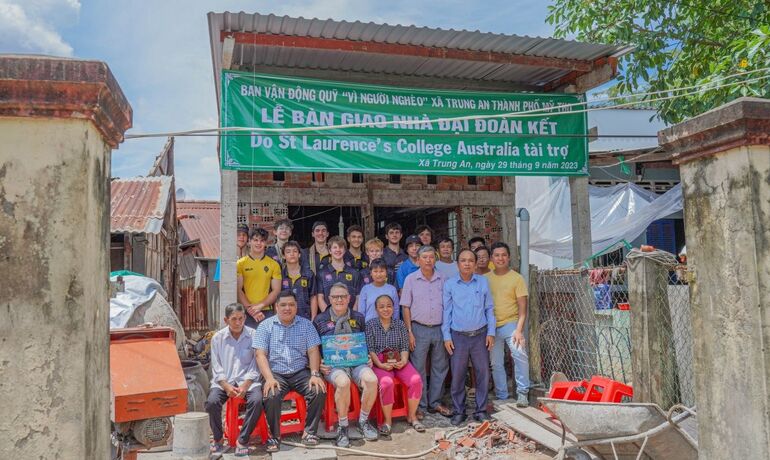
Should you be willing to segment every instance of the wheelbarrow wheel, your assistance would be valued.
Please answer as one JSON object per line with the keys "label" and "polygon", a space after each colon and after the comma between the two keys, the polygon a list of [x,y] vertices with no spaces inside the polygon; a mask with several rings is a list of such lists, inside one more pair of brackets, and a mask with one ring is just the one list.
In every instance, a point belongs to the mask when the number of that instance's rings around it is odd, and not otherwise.
{"label": "wheelbarrow wheel", "polygon": [[578,448],[568,448],[565,452],[564,460],[591,460],[591,456],[583,450]]}

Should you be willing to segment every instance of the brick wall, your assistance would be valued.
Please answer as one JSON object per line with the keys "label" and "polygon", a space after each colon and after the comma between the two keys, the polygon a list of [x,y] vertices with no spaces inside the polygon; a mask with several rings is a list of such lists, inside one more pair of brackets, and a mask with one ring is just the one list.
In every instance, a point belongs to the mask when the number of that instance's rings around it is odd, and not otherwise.
{"label": "brick wall", "polygon": [[481,236],[485,238],[488,245],[500,240],[502,233],[502,223],[500,209],[496,207],[460,207],[456,208],[458,223],[458,228],[459,246],[465,247],[467,240],[475,236]]}

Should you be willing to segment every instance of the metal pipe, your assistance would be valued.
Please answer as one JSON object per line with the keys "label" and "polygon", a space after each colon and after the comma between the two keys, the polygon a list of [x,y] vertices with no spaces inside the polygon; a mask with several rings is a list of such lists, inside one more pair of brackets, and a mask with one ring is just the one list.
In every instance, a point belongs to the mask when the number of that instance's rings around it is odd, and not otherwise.
{"label": "metal pipe", "polygon": [[530,216],[526,208],[516,208],[516,215],[519,219],[520,223],[519,230],[520,262],[519,272],[525,280],[528,286],[529,282],[529,244]]}

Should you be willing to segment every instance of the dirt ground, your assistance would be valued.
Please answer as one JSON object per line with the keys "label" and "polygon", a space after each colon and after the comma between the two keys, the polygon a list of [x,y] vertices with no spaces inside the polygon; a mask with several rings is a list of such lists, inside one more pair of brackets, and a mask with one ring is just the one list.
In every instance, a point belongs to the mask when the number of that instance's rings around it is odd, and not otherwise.
{"label": "dirt ground", "polygon": [[[372,459],[385,458],[377,456],[377,453],[402,454],[409,454],[427,450],[434,444],[434,433],[441,431],[447,433],[454,429],[448,419],[436,414],[427,414],[423,422],[427,429],[425,433],[418,433],[408,426],[404,420],[395,419],[391,439],[387,440],[381,439],[374,442],[366,442],[361,439],[352,439],[351,448],[363,450],[373,453],[370,455],[359,455],[348,453],[338,452],[338,457],[347,460]],[[469,460],[473,458],[496,459],[547,460],[552,458],[545,449],[529,453],[522,445],[514,444],[509,450],[503,449],[493,454],[481,454],[470,449],[461,448],[455,450],[455,458]],[[155,452],[151,453],[139,453],[138,460],[167,460],[172,458],[169,452]],[[249,458],[253,460],[269,460],[270,456],[261,444],[255,443],[251,454]],[[447,454],[440,453],[430,453],[419,458],[431,460],[448,459]],[[323,439],[321,446],[332,446],[332,439],[324,439],[327,437],[331,438],[333,434],[319,433]],[[293,436],[287,436],[282,440],[298,442],[300,438]],[[224,456],[224,460],[231,460],[235,458],[231,453]],[[301,460],[301,456],[297,456],[296,460]],[[288,445],[283,449],[291,449]]]}

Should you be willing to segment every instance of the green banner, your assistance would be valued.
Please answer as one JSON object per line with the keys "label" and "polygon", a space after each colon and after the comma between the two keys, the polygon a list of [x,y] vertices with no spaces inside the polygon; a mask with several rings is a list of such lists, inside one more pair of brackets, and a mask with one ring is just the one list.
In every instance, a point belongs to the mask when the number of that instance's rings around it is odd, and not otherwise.
{"label": "green banner", "polygon": [[588,175],[587,127],[583,95],[507,93],[433,90],[356,84],[229,71],[224,71],[222,81],[221,126],[221,164],[224,169],[255,171],[276,171],[457,175],[536,175],[565,176]]}

